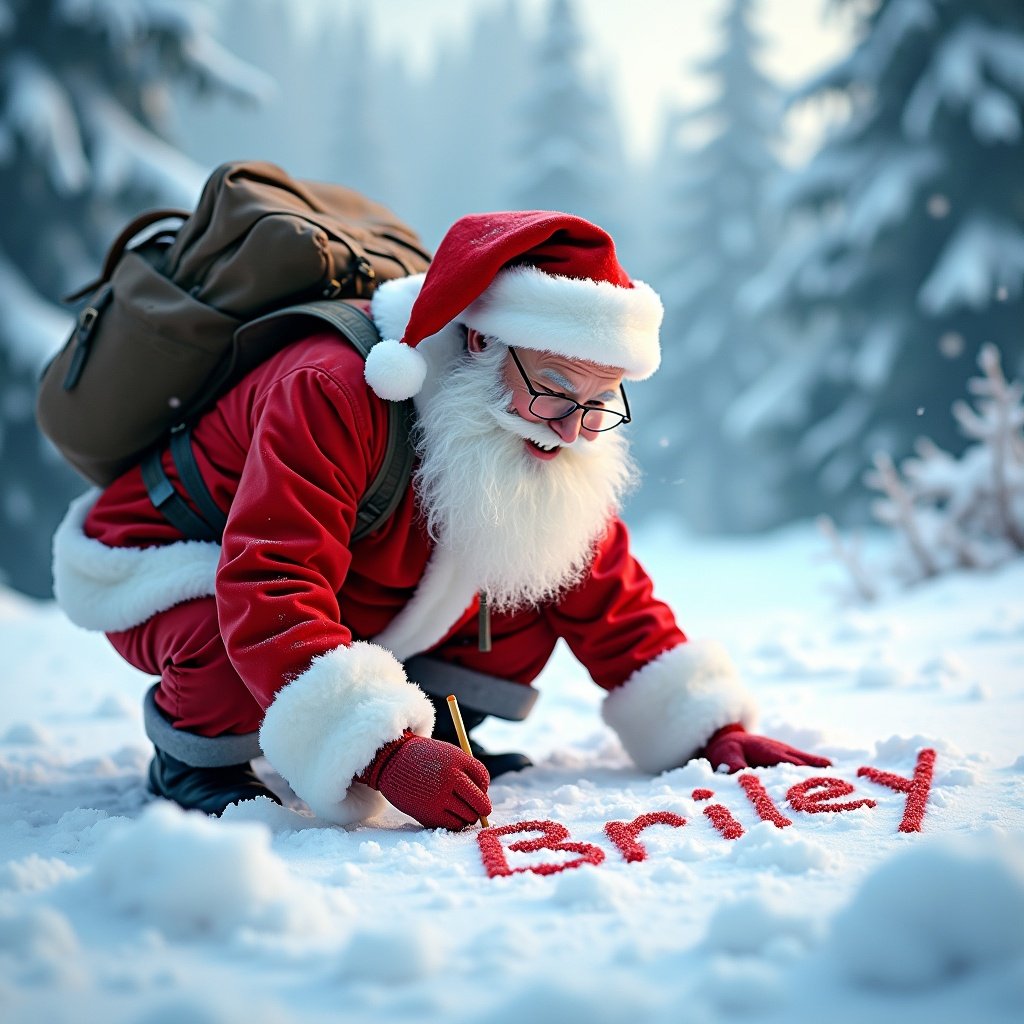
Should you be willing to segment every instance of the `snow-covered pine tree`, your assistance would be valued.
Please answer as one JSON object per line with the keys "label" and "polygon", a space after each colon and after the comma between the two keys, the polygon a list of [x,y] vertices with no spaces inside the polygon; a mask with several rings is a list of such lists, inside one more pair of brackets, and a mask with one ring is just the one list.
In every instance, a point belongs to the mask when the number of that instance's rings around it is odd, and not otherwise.
{"label": "snow-covered pine tree", "polygon": [[[230,38],[233,51],[250,66],[262,72],[258,103],[237,105],[227,99],[196,96],[183,81],[174,87],[175,131],[185,153],[209,168],[228,160],[259,159],[276,162],[298,177],[326,178],[328,169],[329,128],[339,115],[338,87],[348,56],[342,32],[349,19],[344,14],[328,21],[324,3],[296,4],[283,0],[205,0],[221,37]],[[342,45],[331,55],[323,43],[328,40]]]}
{"label": "snow-covered pine tree", "polygon": [[386,71],[377,81],[384,101],[375,113],[383,123],[390,149],[397,154],[392,172],[404,184],[396,190],[395,208],[414,225],[428,244],[434,247],[454,220],[468,212],[501,209],[509,202],[508,191],[513,176],[509,158],[517,138],[524,84],[530,80],[532,51],[519,0],[501,0],[475,10],[465,32],[440,41],[429,70],[420,71],[413,80]]}
{"label": "snow-covered pine tree", "polygon": [[207,32],[203,10],[191,3],[141,0],[128,4],[69,3],[58,0],[4,0],[0,11],[0,405],[0,581],[37,597],[50,594],[50,536],[70,497],[84,487],[40,436],[33,421],[36,380],[44,359],[58,347],[71,321],[57,306],[58,298],[96,276],[103,252],[126,220],[147,206],[192,205],[203,175],[164,139],[168,81],[177,77],[200,91],[247,93],[244,69],[215,43]]}
{"label": "snow-covered pine tree", "polygon": [[609,230],[623,249],[624,219],[618,204],[624,164],[621,137],[607,88],[585,68],[585,43],[571,0],[551,0],[530,73],[524,84],[526,98],[518,117],[523,129],[512,154],[513,176],[506,204],[508,208],[557,210],[583,216]]}
{"label": "snow-covered pine tree", "polygon": [[357,6],[343,17],[337,3],[324,6],[318,16],[305,57],[312,69],[312,77],[328,106],[325,117],[305,121],[306,131],[322,139],[324,167],[317,176],[358,190],[406,215],[401,203],[401,189],[405,184],[400,163],[396,158],[398,139],[393,131],[394,122],[382,116],[384,82],[392,86],[393,72],[386,69],[384,56],[375,51],[365,10]]}
{"label": "snow-covered pine tree", "polygon": [[275,162],[296,177],[342,184],[361,191],[411,219],[402,200],[422,189],[422,166],[407,171],[397,152],[422,125],[412,108],[419,96],[403,63],[376,50],[365,9],[349,0],[312,0],[300,8],[286,0],[208,0],[240,57],[264,73],[266,84],[260,104],[232,112],[226,103],[203,103],[181,87],[176,92],[178,132],[183,148],[194,158],[207,165],[235,159],[260,159]]}
{"label": "snow-covered pine tree", "polygon": [[763,41],[755,26],[758,0],[729,0],[722,14],[717,52],[696,66],[712,85],[710,100],[697,108],[673,116],[659,162],[665,167],[668,184],[661,246],[667,264],[657,278],[666,309],[663,366],[644,390],[643,419],[644,509],[682,515],[691,526],[703,531],[740,531],[764,527],[776,520],[770,476],[774,463],[752,438],[730,431],[728,412],[738,394],[761,375],[773,356],[771,318],[750,316],[735,300],[744,283],[765,264],[776,241],[763,194],[778,170],[776,157],[780,105],[778,91],[758,67]]}
{"label": "snow-covered pine tree", "polygon": [[804,514],[826,509],[848,520],[867,515],[859,483],[860,466],[880,448],[899,460],[922,432],[954,453],[964,446],[946,412],[959,392],[968,365],[987,341],[997,343],[1016,372],[1024,359],[1019,330],[1024,318],[1024,6],[1017,0],[837,0],[837,5],[852,11],[861,28],[859,41],[847,57],[800,89],[797,99],[827,98],[845,105],[846,114],[807,166],[791,175],[781,199],[792,213],[816,216],[816,227],[778,255],[750,292],[759,310],[782,309],[797,323],[815,326],[788,366],[778,366],[777,411],[802,410],[800,423],[778,430],[779,441],[793,453],[789,489]]}
{"label": "snow-covered pine tree", "polygon": [[435,246],[449,225],[467,211],[499,208],[507,201],[508,159],[530,56],[519,0],[502,0],[474,11],[465,33],[442,38],[427,67],[415,65],[406,53],[382,48],[365,10],[352,0],[312,0],[298,8],[286,0],[209,0],[240,56],[265,72],[274,85],[266,103],[227,117],[225,104],[199,104],[185,95],[177,96],[179,135],[188,154],[207,164],[240,157],[271,159],[298,176],[340,182],[382,201],[417,229],[427,246]]}

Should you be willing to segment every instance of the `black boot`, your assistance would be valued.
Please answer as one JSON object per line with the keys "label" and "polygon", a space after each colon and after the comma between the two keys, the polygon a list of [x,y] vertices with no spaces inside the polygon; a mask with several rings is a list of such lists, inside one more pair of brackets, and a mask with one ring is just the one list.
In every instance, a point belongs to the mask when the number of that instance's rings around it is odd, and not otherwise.
{"label": "black boot", "polygon": [[[490,753],[469,736],[469,743],[473,755],[485,765],[491,779],[510,772],[519,771],[533,765],[532,759],[520,752]],[[435,708],[435,723],[433,737],[459,746],[459,740],[445,699],[428,695]],[[460,710],[467,733],[485,720],[485,714],[460,706]]]}
{"label": "black boot", "polygon": [[155,747],[155,755],[149,765],[148,788],[153,794],[171,800],[186,809],[197,809],[214,816],[220,816],[230,804],[263,796],[267,797],[280,805],[280,800],[259,778],[253,770],[250,762],[220,767],[196,767],[178,760],[160,749]]}
{"label": "black boot", "polygon": [[490,753],[479,745],[474,739],[470,738],[470,747],[473,755],[485,765],[491,779],[510,772],[519,771],[533,765],[532,761],[525,753],[512,751],[500,753]]}

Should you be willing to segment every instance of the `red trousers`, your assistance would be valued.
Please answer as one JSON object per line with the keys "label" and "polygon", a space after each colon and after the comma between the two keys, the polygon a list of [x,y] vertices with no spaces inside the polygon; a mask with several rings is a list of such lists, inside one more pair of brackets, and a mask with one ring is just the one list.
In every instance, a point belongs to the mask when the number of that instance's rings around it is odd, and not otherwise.
{"label": "red trousers", "polygon": [[264,711],[232,666],[220,635],[215,598],[207,597],[185,602],[155,615],[140,625],[124,631],[106,634],[112,644],[125,661],[144,672],[161,677],[155,701],[175,726],[206,736],[257,731],[262,722]]}

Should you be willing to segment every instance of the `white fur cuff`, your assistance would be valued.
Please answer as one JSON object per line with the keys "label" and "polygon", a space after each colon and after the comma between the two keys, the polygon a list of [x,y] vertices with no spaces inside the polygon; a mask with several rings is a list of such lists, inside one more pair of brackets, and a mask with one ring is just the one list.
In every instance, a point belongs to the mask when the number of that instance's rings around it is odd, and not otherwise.
{"label": "white fur cuff", "polygon": [[384,806],[382,796],[352,779],[367,766],[380,746],[400,736],[407,727],[424,736],[431,733],[434,720],[433,707],[419,688],[407,681],[403,667],[386,648],[362,640],[330,651],[313,660],[309,668],[281,690],[266,713],[260,732],[261,748],[279,773],[319,817],[343,826],[373,815]]}
{"label": "white fur cuff", "polygon": [[213,594],[220,549],[219,544],[196,541],[185,541],[145,548],[108,546],[84,533],[84,523],[100,492],[94,489],[73,501],[53,538],[53,571],[55,596],[58,604],[72,622],[82,628],[108,632],[128,629],[179,603]]}
{"label": "white fur cuff", "polygon": [[652,773],[658,773],[681,765],[694,755],[718,728],[733,722],[751,726],[755,715],[754,703],[744,688],[724,647],[713,641],[691,641],[666,651],[635,672],[619,687],[609,693],[602,706],[602,717],[614,729],[627,752],[639,768]]}

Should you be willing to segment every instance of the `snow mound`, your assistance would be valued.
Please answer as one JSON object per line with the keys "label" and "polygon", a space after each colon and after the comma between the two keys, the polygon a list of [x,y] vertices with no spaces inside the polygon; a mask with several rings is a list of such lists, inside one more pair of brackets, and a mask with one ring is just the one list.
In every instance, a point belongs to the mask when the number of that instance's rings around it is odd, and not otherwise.
{"label": "snow mound", "polygon": [[32,853],[19,860],[12,860],[0,866],[0,889],[6,889],[18,892],[31,892],[44,890],[66,879],[74,877],[77,873],[75,869],[59,858],[45,858],[36,853]]}
{"label": "snow mound", "polygon": [[521,1024],[524,1020],[536,1024],[565,1024],[585,1021],[589,1024],[620,1024],[651,1019],[653,998],[649,987],[633,977],[617,977],[614,991],[610,985],[601,985],[597,997],[593,979],[573,977],[570,972],[556,974],[553,970],[552,975],[517,991],[510,985],[501,986],[503,997],[480,1013],[477,1019],[486,1020],[490,1024]]}
{"label": "snow mound", "polygon": [[375,983],[383,985],[408,984],[428,979],[438,974],[446,965],[444,936],[435,928],[427,924],[410,921],[398,931],[389,924],[362,927],[353,936],[341,965],[341,975],[365,983]]}
{"label": "snow mound", "polygon": [[636,896],[634,885],[621,875],[606,870],[602,871],[584,865],[580,870],[565,871],[558,876],[553,900],[572,910],[601,910],[626,912]]}
{"label": "snow mound", "polygon": [[123,719],[132,720],[142,717],[136,702],[121,694],[109,694],[96,705],[93,713],[95,717],[103,719]]}
{"label": "snow mound", "polygon": [[877,689],[901,687],[907,683],[907,672],[893,659],[887,655],[881,655],[870,659],[863,664],[856,675],[856,685],[861,688]]}
{"label": "snow mound", "polygon": [[270,831],[256,823],[227,823],[184,811],[162,800],[149,805],[138,820],[112,834],[98,848],[93,870],[79,882],[114,912],[141,918],[163,932],[178,937],[225,937],[243,928],[304,936],[328,931],[332,913],[344,920],[346,908],[338,906],[339,893],[297,878],[270,848]]}
{"label": "snow mound", "polygon": [[838,855],[818,843],[794,834],[792,829],[781,830],[769,822],[762,822],[750,828],[744,837],[735,843],[733,856],[736,864],[751,867],[773,867],[784,873],[799,874],[811,870],[826,870],[835,866],[839,860]]}
{"label": "snow mound", "polygon": [[667,796],[672,795],[676,792],[688,791],[697,788],[713,788],[716,781],[716,776],[706,759],[701,758],[692,760],[680,767],[669,770],[658,776],[658,781],[663,784],[663,788],[660,792]]}
{"label": "snow mound", "polygon": [[877,765],[912,767],[918,752],[926,748],[935,749],[944,760],[963,761],[966,757],[960,749],[939,737],[916,734],[912,736],[893,735],[886,740],[876,742],[876,748],[873,763]]}
{"label": "snow mound", "polygon": [[967,837],[940,838],[914,848],[886,862],[865,880],[849,905],[835,917],[829,946],[841,970],[855,983],[876,988],[924,988],[1024,957],[1024,838],[991,831]]}
{"label": "snow mound", "polygon": [[934,784],[938,788],[975,786],[979,784],[979,774],[969,767],[958,767],[946,772],[937,779]]}
{"label": "snow mound", "polygon": [[51,988],[79,988],[86,982],[84,972],[79,965],[82,957],[82,950],[72,925],[62,913],[50,907],[39,906],[21,910],[0,909],[0,963],[6,968],[3,973],[7,975],[11,967],[15,976],[21,983]]}
{"label": "snow mound", "polygon": [[276,835],[292,833],[320,827],[317,819],[309,814],[278,804],[266,797],[256,799],[230,805],[221,816],[221,820],[236,823],[256,823],[265,826]]}
{"label": "snow mound", "polygon": [[0,742],[17,745],[40,747],[53,745],[53,739],[50,733],[46,729],[34,722],[24,722],[11,725],[0,738]]}
{"label": "snow mound", "polygon": [[898,625],[886,619],[871,615],[859,610],[847,610],[836,615],[836,625],[832,632],[832,639],[839,643],[873,640],[877,641],[892,639],[900,633]]}
{"label": "snow mound", "polygon": [[764,953],[770,947],[780,942],[795,943],[808,949],[817,936],[815,923],[784,905],[780,898],[766,891],[745,896],[721,906],[710,919],[704,941],[705,948],[712,952],[734,955],[752,955]]}
{"label": "snow mound", "polygon": [[702,975],[698,988],[699,993],[712,1001],[721,1013],[720,1020],[727,1020],[738,1014],[751,1014],[775,1007],[784,997],[779,969],[760,960],[719,958],[711,963]]}
{"label": "snow mound", "polygon": [[804,725],[797,726],[783,717],[773,716],[764,721],[763,730],[773,738],[789,744],[803,750],[821,752],[828,743],[828,738],[822,730]]}
{"label": "snow mound", "polygon": [[927,677],[944,681],[950,681],[964,678],[968,673],[967,666],[961,658],[949,653],[942,653],[928,659],[920,666],[919,674]]}
{"label": "snow mound", "polygon": [[[237,997],[229,992],[208,991],[200,995],[171,995],[163,1002],[154,999],[155,1006],[148,1009],[136,1020],[135,1024],[222,1024],[235,1024],[239,1019]],[[245,1011],[245,1024],[287,1024],[295,1018],[274,1001],[267,1002],[265,995],[261,995],[260,1003],[253,1002]]]}

